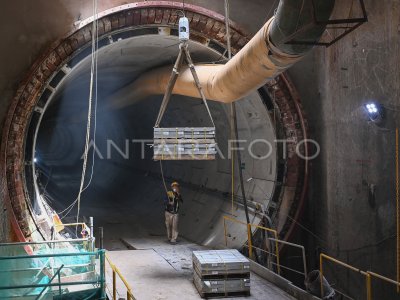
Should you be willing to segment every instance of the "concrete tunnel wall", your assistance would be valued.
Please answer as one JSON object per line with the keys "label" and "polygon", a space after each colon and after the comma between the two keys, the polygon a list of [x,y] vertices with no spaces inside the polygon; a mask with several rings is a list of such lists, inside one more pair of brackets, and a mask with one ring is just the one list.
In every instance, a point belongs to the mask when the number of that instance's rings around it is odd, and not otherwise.
{"label": "concrete tunnel wall", "polygon": [[[82,196],[82,215],[95,217],[96,222],[127,222],[131,232],[127,235],[164,235],[163,208],[164,189],[160,177],[160,164],[152,160],[152,151],[148,145],[151,141],[154,122],[159,108],[161,97],[146,99],[121,110],[104,109],[106,96],[116,91],[127,80],[140,74],[141,70],[168,62],[177,55],[177,37],[157,35],[145,35],[116,42],[99,50],[98,106],[95,165],[91,185]],[[90,56],[74,68],[59,86],[44,114],[38,133],[35,156],[37,160],[36,167],[44,176],[40,180],[42,186],[47,186],[46,191],[53,206],[62,209],[75,199],[79,186],[86,119],[90,61]],[[221,157],[215,161],[199,162],[188,161],[163,163],[168,185],[174,179],[181,182],[184,199],[181,214],[181,232],[184,237],[195,242],[211,246],[222,246],[223,239],[222,215],[231,214],[231,177],[230,172],[231,162],[228,158],[229,120],[229,106],[211,101],[210,105],[216,124],[218,145],[225,158]],[[255,92],[238,104],[238,118],[240,139],[247,140],[240,145],[247,148],[252,140],[265,139],[271,142],[271,150],[264,144],[256,144],[252,149],[253,155],[262,156],[271,151],[269,159],[258,160],[251,157],[247,150],[243,152],[244,177],[251,180],[245,186],[248,199],[266,209],[275,187],[276,167],[275,130],[266,106]],[[204,106],[199,100],[182,97],[173,97],[164,119],[164,126],[208,126],[210,122]],[[220,54],[200,44],[191,42],[190,48],[195,61],[209,61],[220,59]],[[244,227],[230,224],[230,233],[234,242],[231,246],[241,246],[247,239]],[[234,214],[240,219],[245,219],[240,199],[235,199]],[[141,144],[132,144],[134,140],[145,140],[145,160],[141,159]],[[239,194],[239,179],[235,176],[235,194]],[[252,214],[251,219],[257,224],[259,218]],[[87,169],[90,174],[92,162],[91,158]],[[73,209],[69,216],[75,216],[77,210]],[[115,146],[106,145],[110,140]],[[124,153],[122,156],[115,147]]]}
{"label": "concrete tunnel wall", "polygon": [[[35,213],[40,210],[35,203],[30,203],[23,200],[25,192],[22,186],[27,186],[31,201],[34,197],[35,192],[31,190],[30,186],[31,170],[30,164],[34,157],[33,150],[30,143],[35,141],[34,136],[37,129],[36,125],[40,119],[43,112],[46,108],[50,98],[62,91],[66,94],[61,94],[61,98],[69,98],[69,92],[63,88],[64,83],[71,82],[71,78],[76,78],[77,84],[68,87],[76,92],[88,85],[83,75],[84,63],[77,64],[84,57],[90,54],[90,48],[86,46],[90,35],[87,31],[91,28],[90,24],[84,27],[88,23],[84,23],[81,30],[62,42],[55,50],[44,57],[42,62],[40,58],[34,66],[31,77],[27,79],[32,81],[18,91],[14,104],[11,109],[16,115],[9,115],[4,131],[16,146],[11,149],[6,147],[7,142],[3,142],[3,151],[12,151],[7,154],[7,158],[12,162],[11,156],[20,156],[21,152],[13,149],[22,145],[25,147],[25,156],[21,156],[18,160],[25,159],[25,171],[22,182],[21,177],[17,176],[15,183],[8,179],[8,186],[12,190],[6,190],[6,195],[11,196],[10,205],[13,207],[8,212],[15,215],[10,217],[15,230],[14,231],[20,240],[25,238],[34,239],[46,238],[49,234],[50,230],[49,225],[44,222],[47,217],[43,215],[35,217]],[[122,85],[128,77],[132,80],[144,66],[149,67],[152,65],[166,63],[165,58],[165,51],[154,51],[154,56],[147,54],[146,47],[139,47],[133,51],[137,56],[136,58],[144,57],[148,58],[143,65],[132,63],[129,67],[125,64],[136,60],[131,58],[130,48],[122,47],[129,45],[129,42],[134,43],[135,39],[125,39],[130,36],[145,35],[149,33],[154,34],[160,39],[164,34],[153,27],[146,28],[140,27],[141,29],[137,31],[118,31],[109,36],[102,37],[100,43],[102,47],[106,45],[115,43],[116,47],[104,47],[100,52],[104,51],[104,57],[112,57],[109,61],[105,60],[103,78],[105,82],[101,82],[99,89],[99,93],[103,93],[118,89],[115,83]],[[301,206],[303,196],[300,200],[295,196],[303,195],[303,187],[299,186],[299,193],[285,193],[285,186],[281,187],[273,201],[278,201],[273,205],[269,203],[274,193],[274,179],[269,179],[274,177],[276,160],[274,157],[274,149],[272,149],[271,161],[267,160],[266,168],[254,168],[249,174],[249,182],[244,185],[249,194],[249,205],[254,206],[258,211],[264,210],[273,215],[276,222],[276,226],[282,229],[282,237],[286,237],[290,234],[294,224],[288,217],[289,213],[296,219]],[[220,59],[224,49],[224,44],[223,35],[214,29],[208,32],[214,40],[210,40],[204,37],[203,28],[200,33],[196,28],[211,23],[213,27],[223,31],[223,17],[211,12],[200,8],[200,16],[193,13],[192,26],[192,39],[210,48],[211,54],[214,50],[214,60]],[[262,132],[263,128],[262,123],[256,123],[264,120],[268,126],[268,114],[265,106],[260,107],[261,102],[260,97],[256,93],[250,96],[248,105],[240,108],[246,116],[242,118],[239,112],[239,120],[244,119],[243,124],[246,129],[241,132],[245,138],[251,135],[247,132],[251,132],[252,137],[267,137],[273,143],[273,134],[271,130],[266,134]],[[290,116],[291,120],[301,118],[301,111],[298,106],[298,101],[293,94],[294,88],[289,84],[287,79],[283,78],[272,82],[267,88],[270,94],[279,95],[276,99],[278,106],[281,105],[282,109],[282,116],[274,117],[274,122],[282,122],[281,118]],[[45,136],[55,136],[55,139],[42,139],[47,146],[54,149],[53,157],[50,155],[48,162],[55,161],[60,162],[60,155],[66,152],[70,156],[76,154],[73,150],[77,146],[72,143],[68,143],[72,138],[80,135],[72,130],[64,130],[65,137],[57,131],[65,126],[58,126],[50,119],[49,126],[44,126]],[[118,10],[112,10],[106,13],[112,14],[110,19],[101,20],[101,25],[100,30],[114,30],[119,28],[118,26],[128,26],[126,22],[129,22],[130,9],[138,9],[140,20],[146,25],[157,20],[156,14],[153,14],[153,21],[150,21],[151,13],[157,11],[153,8],[148,10],[146,7],[154,7],[154,3],[145,2],[144,6],[127,6],[121,7],[121,14],[118,14]],[[79,93],[71,98],[77,100],[77,105],[65,105],[69,101],[65,101],[60,106],[53,108],[53,114],[57,115],[58,112],[62,112],[60,119],[63,123],[70,123],[72,128],[76,128],[78,123],[85,119],[85,101],[79,102],[83,95]],[[302,180],[301,169],[296,168],[298,163],[291,163],[286,172],[291,173],[291,179],[288,183],[288,190],[297,190],[296,186]],[[29,107],[24,104],[18,108],[18,100],[26,101],[27,97],[30,104],[37,102],[37,106],[32,116],[29,129],[22,126],[16,127],[7,127],[13,124],[15,118],[23,123],[27,121],[25,118],[30,116]],[[72,172],[76,172],[76,166],[70,162],[54,170],[49,171],[49,167],[45,172],[53,172],[52,176],[64,179],[69,178],[64,174]],[[236,27],[233,27],[233,51],[236,52],[246,42],[246,38],[242,34]],[[245,239],[245,233],[242,228],[235,230],[236,226],[232,226],[232,232],[238,231],[242,239],[237,238],[236,234],[231,234],[231,239],[235,241],[238,245],[242,244]],[[14,131],[20,129],[27,130],[27,140],[20,140],[16,143],[14,137],[19,135],[19,139],[24,136]],[[58,59],[75,50],[72,59],[68,58],[66,66]],[[47,87],[43,86],[44,90],[40,90],[38,95],[35,90],[38,84],[44,84],[43,79],[48,76]],[[22,165],[17,164],[7,163],[7,169],[15,168],[17,175],[21,170]],[[264,151],[263,146],[258,144],[253,149],[256,155],[262,156]],[[66,193],[58,193],[57,197],[61,200],[73,196]],[[172,25],[177,20],[177,16],[175,15],[167,19],[163,18],[165,22],[170,21]],[[297,132],[292,132],[291,126],[295,126],[291,122],[286,129],[292,137]],[[163,46],[156,41],[152,44],[153,50]],[[122,76],[117,81],[110,79],[115,76],[114,71]],[[164,14],[171,14],[171,10],[168,10],[169,4],[163,7],[165,11]],[[253,168],[254,164],[245,157],[245,163]],[[120,56],[124,59],[120,60],[121,65],[116,64],[115,58]],[[284,208],[282,215],[278,207],[282,201]],[[171,43],[175,41],[173,36],[165,38]],[[67,74],[61,84],[60,85],[61,74]],[[219,198],[222,194],[226,199],[225,191],[219,191]],[[44,185],[50,190],[51,186],[49,181]],[[240,206],[237,215],[240,218],[242,214]],[[199,51],[199,60],[202,61],[202,51]],[[57,169],[62,170],[61,174],[56,174]],[[77,73],[73,76],[69,76],[70,72],[72,75],[77,69]],[[269,111],[274,105],[269,103]],[[51,204],[56,206],[57,201],[53,201]],[[266,178],[261,177],[267,173],[269,173]],[[207,19],[210,14],[214,19]],[[168,57],[167,60],[173,60],[173,57]],[[108,124],[114,124],[112,119]],[[197,7],[190,7],[196,11]],[[54,64],[59,65],[56,70]],[[289,105],[288,101],[295,101]],[[8,171],[9,176],[14,173]],[[101,113],[101,107],[99,107],[99,113]],[[72,189],[66,189],[69,193]],[[257,217],[253,220],[257,223]],[[102,177],[107,180],[108,176]],[[136,18],[130,20],[135,22]],[[207,240],[206,236],[201,238]],[[11,132],[6,131],[11,128]],[[224,168],[219,167],[219,171]],[[204,179],[206,185],[208,181]],[[124,22],[120,21],[122,17]],[[169,23],[163,23],[164,26]],[[225,128],[228,128],[224,122]],[[236,184],[239,181],[235,179]],[[124,43],[128,40],[128,44]]]}
{"label": "concrete tunnel wall", "polygon": [[[399,49],[398,17],[400,9],[398,0],[373,1],[365,0],[370,21],[327,50],[323,48],[317,48],[302,61],[288,71],[300,95],[306,111],[312,136],[321,145],[321,155],[313,162],[308,203],[305,216],[300,222],[306,230],[302,228],[297,241],[304,242],[309,253],[311,268],[318,266],[316,254],[320,249],[364,269],[369,268],[395,279],[395,245],[394,188],[394,166],[391,159],[394,155],[393,135],[384,133],[367,122],[359,108],[368,99],[377,99],[397,110],[399,95],[398,81]],[[3,72],[0,76],[0,92],[2,99],[0,110],[0,120],[4,121],[18,85],[34,61],[50,44],[69,31],[74,30],[74,23],[91,16],[91,3],[74,0],[66,2],[41,0],[31,1],[16,0],[3,7],[0,11],[3,33],[3,42],[0,46]],[[255,33],[273,12],[272,4],[263,0],[246,1],[241,0],[231,2],[231,18],[251,33]],[[352,296],[357,298],[364,285],[359,276],[332,267],[328,276]],[[223,1],[187,0],[186,3],[194,3],[223,14]],[[375,282],[374,291],[384,293],[375,295],[375,299],[396,299],[397,295],[387,292],[391,287]],[[366,181],[377,183],[375,208],[370,206],[368,200],[368,190],[364,184],[363,177],[368,177]],[[9,238],[12,225],[5,221],[8,211],[2,202],[1,216],[3,237]],[[100,10],[107,9],[128,1],[100,1]],[[398,126],[398,114],[392,111],[396,121]]]}
{"label": "concrete tunnel wall", "polygon": [[[290,69],[289,73],[299,92],[309,121],[311,136],[321,145],[321,154],[312,164],[312,173],[310,177],[309,194],[304,220],[300,222],[316,236],[304,230],[299,240],[308,240],[307,245],[312,266],[317,267],[319,263],[316,255],[320,250],[364,270],[371,270],[396,279],[396,264],[395,155],[395,141],[394,130],[400,121],[399,108],[400,91],[398,73],[400,62],[400,38],[399,28],[400,2],[395,0],[376,1],[372,0],[365,0],[368,17],[368,22],[340,41],[327,49],[318,47],[306,59]],[[326,265],[327,276],[352,297],[356,299],[365,299],[364,277],[332,265]],[[386,107],[387,121],[383,129],[369,122],[363,106],[367,101],[378,101]],[[395,287],[377,280],[373,280],[373,299],[398,299]],[[375,183],[376,189],[374,201],[369,200],[369,187]],[[338,8],[342,14],[348,11],[348,7],[343,2]]]}

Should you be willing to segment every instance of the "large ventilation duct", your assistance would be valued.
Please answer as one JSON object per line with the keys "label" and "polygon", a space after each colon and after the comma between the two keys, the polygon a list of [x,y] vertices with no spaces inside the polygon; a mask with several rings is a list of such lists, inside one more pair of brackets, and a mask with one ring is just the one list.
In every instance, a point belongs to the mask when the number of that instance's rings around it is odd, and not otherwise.
{"label": "large ventilation duct", "polygon": [[[281,0],[276,15],[268,21],[244,48],[240,51],[226,65],[197,65],[196,69],[207,99],[228,103],[235,101],[247,95],[252,91],[262,86],[269,80],[276,77],[302,58],[312,46],[286,43],[294,38],[310,42],[316,42],[321,38],[326,26],[320,23],[328,20],[335,4],[335,0],[308,0],[304,1],[292,0]],[[164,93],[170,76],[171,66],[150,70],[145,73],[124,89],[115,94],[110,101],[113,108],[120,108],[151,95]],[[173,90],[173,94],[195,97],[200,97],[190,71],[187,67],[180,75]],[[314,19],[319,20],[317,24]],[[126,97],[127,93],[131,96]]]}

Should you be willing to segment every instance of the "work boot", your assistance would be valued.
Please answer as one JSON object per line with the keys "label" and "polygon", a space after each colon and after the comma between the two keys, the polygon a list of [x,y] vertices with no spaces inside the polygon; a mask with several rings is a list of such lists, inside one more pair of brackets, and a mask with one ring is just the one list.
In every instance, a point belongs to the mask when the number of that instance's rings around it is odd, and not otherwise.
{"label": "work boot", "polygon": [[176,240],[170,240],[170,242],[173,246],[174,245],[177,243]]}

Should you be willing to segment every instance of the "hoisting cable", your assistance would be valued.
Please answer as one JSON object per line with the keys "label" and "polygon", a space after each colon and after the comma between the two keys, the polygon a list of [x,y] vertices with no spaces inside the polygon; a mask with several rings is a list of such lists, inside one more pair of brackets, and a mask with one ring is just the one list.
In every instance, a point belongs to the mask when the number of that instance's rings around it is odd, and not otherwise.
{"label": "hoisting cable", "polygon": [[[241,155],[239,151],[232,150],[231,156],[232,164],[232,216],[233,214],[234,188],[234,161],[236,156],[238,164],[239,177],[242,197],[246,218],[247,224],[251,224],[248,209],[247,201],[244,188],[243,174],[242,169],[242,164]],[[230,109],[231,107],[231,137],[235,142],[235,146],[237,150],[239,148],[238,139],[238,133],[237,118],[236,107],[235,102],[231,102]],[[231,48],[230,32],[229,19],[229,0],[225,0],[225,22],[227,38],[227,43],[228,57],[229,61],[232,57]],[[252,232],[250,230],[250,238],[253,246],[254,245]],[[254,252],[256,261],[260,261],[258,259],[257,251]]]}
{"label": "hoisting cable", "polygon": [[182,64],[183,60],[183,53],[181,50],[181,45],[179,46],[180,50],[178,56],[175,63],[166,89],[158,115],[155,123],[154,127],[159,127],[167,106],[172,94],[173,88],[179,75],[179,70]]}
{"label": "hoisting cable", "polygon": [[[184,37],[180,35],[179,38],[180,42],[179,47],[179,52],[171,73],[161,105],[154,127],[155,128],[159,128],[161,122],[166,109],[171,97],[172,93],[180,72],[182,65],[185,60],[190,70],[194,80],[200,96],[205,106],[213,127],[215,128],[215,124],[204,93],[194,66],[190,53],[188,49],[188,42],[189,36]],[[163,169],[162,162],[160,159],[160,171],[165,191],[168,198],[168,191],[165,179]],[[180,20],[182,19],[187,21],[185,14],[185,3],[183,0],[182,4],[183,10],[183,16]],[[188,23],[186,30],[189,30]],[[179,32],[181,29],[179,27]]]}
{"label": "hoisting cable", "polygon": [[170,77],[157,118],[154,127],[158,128],[161,122],[172,94],[173,89],[177,80],[181,67],[185,58],[195,82],[197,88],[203,102],[205,106],[213,127],[216,127],[204,93],[197,74],[192,60],[188,49],[188,45],[185,41],[178,46],[180,50],[172,71]]}
{"label": "hoisting cable", "polygon": [[[227,48],[228,60],[231,60],[232,56],[231,45],[230,28],[229,23],[229,0],[225,0],[224,2],[225,12],[225,22],[226,34]],[[234,164],[235,158],[235,154],[233,150],[231,150],[231,215],[234,216],[234,207],[235,187],[234,177],[235,171]],[[235,140],[234,126],[233,121],[234,117],[233,114],[234,110],[233,108],[234,102],[231,102],[230,107],[230,126],[231,140]]]}

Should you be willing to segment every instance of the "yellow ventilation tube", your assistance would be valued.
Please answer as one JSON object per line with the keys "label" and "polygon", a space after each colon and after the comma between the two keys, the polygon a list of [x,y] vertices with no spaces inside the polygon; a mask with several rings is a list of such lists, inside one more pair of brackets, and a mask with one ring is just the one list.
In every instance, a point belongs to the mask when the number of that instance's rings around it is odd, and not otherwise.
{"label": "yellow ventilation tube", "polygon": [[[196,65],[196,70],[207,99],[225,103],[229,103],[240,99],[257,89],[290,67],[295,63],[301,59],[304,55],[290,55],[282,52],[273,45],[269,38],[269,30],[274,18],[271,18],[249,42],[225,65]],[[113,108],[121,108],[132,104],[151,95],[164,94],[171,72],[171,66],[151,70],[145,73],[132,83],[112,96],[110,103]],[[198,92],[189,69],[185,68],[180,74],[173,90],[173,94],[199,98]]]}

